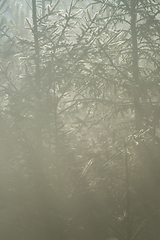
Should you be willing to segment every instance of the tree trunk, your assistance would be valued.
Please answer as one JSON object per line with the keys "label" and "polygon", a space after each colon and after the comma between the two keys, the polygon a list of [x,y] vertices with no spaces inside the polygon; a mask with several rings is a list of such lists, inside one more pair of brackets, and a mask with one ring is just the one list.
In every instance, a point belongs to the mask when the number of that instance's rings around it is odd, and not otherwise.
{"label": "tree trunk", "polygon": [[[34,41],[35,57],[35,63],[36,69],[35,74],[35,78],[36,96],[37,100],[41,101],[41,96],[40,92],[41,84],[40,67],[40,62],[39,45],[38,33],[37,22],[36,5],[36,0],[32,0],[32,10],[33,28]],[[41,131],[40,120],[41,118],[39,109],[37,109],[36,118],[35,116],[36,134],[37,148],[39,155],[39,160],[42,160],[43,153],[42,149],[42,135]]]}
{"label": "tree trunk", "polygon": [[140,94],[141,96],[139,85],[139,67],[138,63],[139,63],[138,53],[137,38],[136,21],[137,16],[136,9],[137,1],[135,0],[131,0],[131,30],[132,44],[132,48],[133,66],[133,79],[135,86],[134,100],[135,116],[135,123],[136,129],[137,131],[141,130],[143,125],[142,122],[142,115],[140,103]]}

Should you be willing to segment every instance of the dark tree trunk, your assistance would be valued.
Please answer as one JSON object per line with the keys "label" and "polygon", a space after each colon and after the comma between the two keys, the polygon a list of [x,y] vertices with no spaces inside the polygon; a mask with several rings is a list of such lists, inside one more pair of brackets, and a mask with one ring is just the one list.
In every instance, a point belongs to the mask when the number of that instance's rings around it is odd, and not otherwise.
{"label": "dark tree trunk", "polygon": [[135,114],[135,123],[136,129],[138,132],[141,128],[142,130],[142,115],[140,103],[140,94],[141,96],[139,85],[139,68],[138,64],[139,60],[138,55],[137,36],[136,21],[137,16],[136,9],[137,1],[135,0],[131,0],[131,30],[132,44],[132,48],[133,66],[133,79],[135,86],[134,102]]}

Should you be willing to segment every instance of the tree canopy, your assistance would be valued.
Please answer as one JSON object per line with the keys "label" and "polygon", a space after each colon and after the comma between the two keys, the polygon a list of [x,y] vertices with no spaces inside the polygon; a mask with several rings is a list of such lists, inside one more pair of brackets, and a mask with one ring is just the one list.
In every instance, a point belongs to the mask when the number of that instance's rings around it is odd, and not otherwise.
{"label": "tree canopy", "polygon": [[159,126],[160,114],[159,91],[160,7],[159,0],[152,1],[148,0],[108,0],[72,1],[68,3],[61,1],[6,1],[0,0],[0,53],[0,97],[1,101],[0,110],[0,167],[0,205],[1,217],[0,238],[7,239],[41,240],[45,239],[70,240],[98,240],[142,240],[160,239],[160,232],[159,228],[160,218],[159,212],[160,188],[160,130]]}

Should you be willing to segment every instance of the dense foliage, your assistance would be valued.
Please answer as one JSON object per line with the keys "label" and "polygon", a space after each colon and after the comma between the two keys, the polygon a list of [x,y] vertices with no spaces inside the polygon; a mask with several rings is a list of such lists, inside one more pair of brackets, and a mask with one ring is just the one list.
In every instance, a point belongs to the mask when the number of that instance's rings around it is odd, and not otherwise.
{"label": "dense foliage", "polygon": [[0,0],[0,13],[2,17],[0,23],[0,57],[0,97],[1,101],[0,110],[0,167],[0,205],[1,217],[0,238],[5,239],[48,240],[52,239],[63,240],[99,239],[138,240],[156,240],[160,238],[159,224],[160,220],[159,212],[160,188],[160,136],[159,121],[160,117],[159,94],[159,81],[160,73],[159,68],[160,30],[160,2],[147,0],[114,0],[72,1],[68,4],[64,1],[21,1],[17,2]]}

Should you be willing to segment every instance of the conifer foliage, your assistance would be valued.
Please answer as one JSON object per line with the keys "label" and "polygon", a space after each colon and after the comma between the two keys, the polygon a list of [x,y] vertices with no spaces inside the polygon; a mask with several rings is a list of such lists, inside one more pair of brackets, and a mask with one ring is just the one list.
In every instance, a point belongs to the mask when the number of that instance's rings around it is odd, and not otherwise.
{"label": "conifer foliage", "polygon": [[160,174],[159,151],[160,138],[159,133],[159,41],[160,17],[159,1],[115,0],[71,1],[67,8],[63,10],[61,1],[29,1],[25,4],[21,3],[10,2],[14,12],[7,15],[8,2],[0,0],[0,9],[1,18],[0,27],[1,53],[0,60],[0,154],[1,158],[0,163],[0,239],[25,239],[36,240],[51,239],[64,240],[99,239],[138,240],[143,239],[148,240],[160,238],[159,225],[160,220],[159,205]]}

